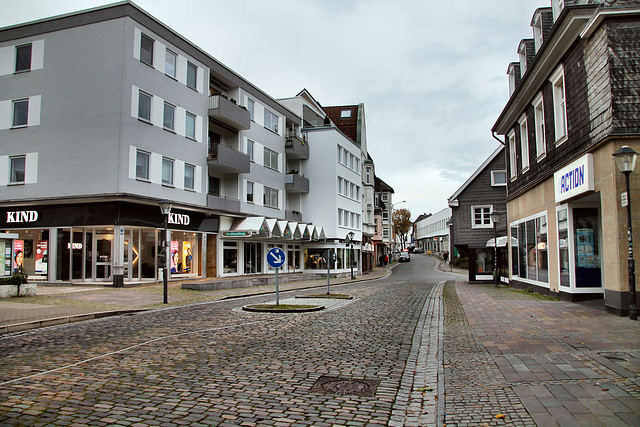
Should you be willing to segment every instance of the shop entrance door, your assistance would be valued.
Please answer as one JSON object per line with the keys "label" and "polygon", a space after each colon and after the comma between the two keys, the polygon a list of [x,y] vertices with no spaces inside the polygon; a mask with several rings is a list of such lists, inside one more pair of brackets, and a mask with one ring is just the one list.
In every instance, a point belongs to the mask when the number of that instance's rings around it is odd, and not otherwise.
{"label": "shop entrance door", "polygon": [[140,242],[140,232],[137,230],[126,230],[124,238],[124,279],[135,280],[140,279],[140,267],[141,263],[139,261],[140,256],[139,252]]}
{"label": "shop entrance door", "polygon": [[585,288],[602,287],[601,269],[599,243],[599,214],[597,208],[579,208],[573,207],[573,221],[575,256],[575,279],[577,288]]}
{"label": "shop entrance door", "polygon": [[101,230],[94,230],[93,237],[93,258],[92,262],[93,266],[92,277],[97,281],[107,281],[112,280],[111,264],[113,249],[113,244],[114,236],[112,230],[105,229]]}

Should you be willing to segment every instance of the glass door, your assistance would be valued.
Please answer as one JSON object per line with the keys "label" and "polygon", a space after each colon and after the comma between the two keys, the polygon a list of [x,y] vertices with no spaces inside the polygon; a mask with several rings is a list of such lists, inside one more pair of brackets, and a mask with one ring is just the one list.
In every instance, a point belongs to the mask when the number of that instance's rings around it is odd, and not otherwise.
{"label": "glass door", "polygon": [[575,279],[577,288],[594,287],[602,287],[602,283],[599,244],[599,214],[597,208],[573,208],[573,222],[575,253]]}
{"label": "glass door", "polygon": [[111,280],[111,264],[113,248],[113,230],[103,229],[101,230],[95,230],[94,235],[94,270],[94,280],[99,281],[106,281]]}

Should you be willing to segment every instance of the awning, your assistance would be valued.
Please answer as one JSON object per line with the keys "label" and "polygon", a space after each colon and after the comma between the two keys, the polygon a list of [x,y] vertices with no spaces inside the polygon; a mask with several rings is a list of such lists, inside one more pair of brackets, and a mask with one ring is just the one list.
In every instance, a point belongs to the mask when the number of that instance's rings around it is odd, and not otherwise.
{"label": "awning", "polygon": [[254,236],[263,237],[269,237],[271,231],[266,219],[263,217],[250,217],[242,219],[236,219],[229,230],[221,231],[222,237],[250,237]]}
{"label": "awning", "polygon": [[[508,236],[501,236],[497,238],[497,246],[494,242],[494,238],[488,240],[486,244],[486,247],[503,247],[507,246],[508,240]],[[517,239],[512,237],[511,240],[511,245],[513,246],[518,246]]]}

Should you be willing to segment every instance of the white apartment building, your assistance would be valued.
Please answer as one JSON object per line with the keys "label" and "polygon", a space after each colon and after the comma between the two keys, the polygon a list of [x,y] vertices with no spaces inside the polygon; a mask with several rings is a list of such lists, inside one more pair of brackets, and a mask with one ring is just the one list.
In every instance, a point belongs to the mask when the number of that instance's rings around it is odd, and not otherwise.
{"label": "white apartment building", "polygon": [[434,253],[442,253],[446,251],[452,253],[450,247],[450,227],[448,223],[451,221],[452,213],[451,208],[446,208],[417,222],[415,228],[416,232],[415,241],[415,246]]}

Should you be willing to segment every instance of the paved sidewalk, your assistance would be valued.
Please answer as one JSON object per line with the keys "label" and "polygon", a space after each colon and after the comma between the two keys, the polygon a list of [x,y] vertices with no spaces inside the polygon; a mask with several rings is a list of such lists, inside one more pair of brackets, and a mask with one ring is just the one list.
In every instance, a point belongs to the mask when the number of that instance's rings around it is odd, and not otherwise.
{"label": "paved sidewalk", "polygon": [[[14,332],[90,319],[165,307],[163,303],[163,283],[154,283],[137,287],[117,288],[108,286],[38,285],[37,296],[5,299],[0,300],[0,333]],[[275,285],[268,285],[245,288],[224,289],[208,291],[181,290],[182,281],[171,281],[168,286],[168,299],[171,306],[210,301],[247,295],[275,293]],[[370,273],[359,276],[354,280],[347,278],[331,278],[330,286],[385,277],[397,263],[386,267],[377,267]],[[327,279],[322,279],[280,283],[279,288],[282,293],[291,290],[317,287],[326,291]],[[237,279],[232,276],[229,280]]]}
{"label": "paved sidewalk", "polygon": [[503,287],[496,288],[491,285],[471,285],[465,282],[447,283],[444,291],[445,308],[444,341],[445,405],[444,422],[447,426],[494,425],[553,426],[640,426],[640,323],[578,304],[542,298]]}

